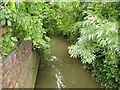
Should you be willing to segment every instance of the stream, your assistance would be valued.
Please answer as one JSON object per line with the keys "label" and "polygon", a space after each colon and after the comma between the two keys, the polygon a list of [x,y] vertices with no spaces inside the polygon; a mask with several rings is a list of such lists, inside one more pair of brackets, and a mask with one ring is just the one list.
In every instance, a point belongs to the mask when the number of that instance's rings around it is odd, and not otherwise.
{"label": "stream", "polygon": [[60,38],[61,37],[51,37],[50,45],[51,43],[50,51],[51,53],[49,54],[45,53],[44,55],[44,59],[41,60],[40,66],[38,72],[36,81],[35,86],[35,88],[99,88],[99,87],[95,81],[92,78],[91,74],[87,72],[83,69],[83,65],[81,63],[80,59],[77,59],[71,58],[68,52],[68,44],[65,40]]}

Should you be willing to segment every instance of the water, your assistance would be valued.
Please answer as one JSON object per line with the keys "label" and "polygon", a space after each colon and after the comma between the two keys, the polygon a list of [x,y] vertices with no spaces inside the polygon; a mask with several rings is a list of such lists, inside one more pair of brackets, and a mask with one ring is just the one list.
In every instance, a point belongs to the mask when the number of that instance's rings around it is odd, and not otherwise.
{"label": "water", "polygon": [[42,60],[38,73],[37,77],[36,82],[35,88],[97,88],[99,87],[92,78],[91,74],[87,72],[83,69],[83,65],[81,64],[80,59],[76,59],[70,58],[70,55],[68,53],[68,48],[67,50],[68,44],[68,43],[58,37],[52,37],[51,40],[50,45],[51,43],[50,52],[52,53],[48,54],[45,54],[44,57],[45,57],[44,60]]}

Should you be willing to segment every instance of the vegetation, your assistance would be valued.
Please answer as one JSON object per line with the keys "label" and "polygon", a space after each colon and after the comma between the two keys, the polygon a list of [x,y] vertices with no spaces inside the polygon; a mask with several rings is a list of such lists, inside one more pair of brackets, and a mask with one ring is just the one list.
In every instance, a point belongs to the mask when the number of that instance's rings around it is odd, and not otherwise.
{"label": "vegetation", "polygon": [[[120,9],[119,4],[120,6],[120,3],[79,3],[80,6],[78,6],[78,3],[74,3],[75,6],[68,4],[72,6],[68,6],[75,10],[73,15],[74,18],[72,22],[74,22],[75,23],[71,23],[68,18],[63,26],[66,25],[70,25],[66,27],[68,28],[66,29],[62,29],[64,33],[63,34],[63,35],[67,35],[68,39],[69,42],[74,44],[68,47],[71,57],[76,58],[81,58],[82,63],[85,65],[85,69],[86,69],[91,72],[93,77],[96,81],[98,83],[103,87],[109,88],[116,87],[120,84],[120,70],[118,66],[120,61],[119,56],[120,55],[118,45],[119,45],[118,38],[118,20],[120,19],[118,10]],[[72,10],[68,9],[67,8],[68,12],[72,12]],[[63,21],[64,19],[66,17],[63,17]],[[81,14],[77,13],[80,12],[81,12]],[[71,18],[72,16],[70,16],[70,20]],[[76,16],[79,15],[79,17]],[[75,7],[76,5],[76,9]]]}
{"label": "vegetation", "polygon": [[63,2],[59,3],[59,2],[54,3],[50,2],[20,2],[19,5],[16,3],[10,2],[6,2],[1,6],[0,15],[1,24],[3,25],[7,25],[3,30],[3,36],[4,36],[1,42],[2,43],[0,46],[2,49],[2,54],[3,56],[7,55],[7,52],[14,48],[19,44],[24,41],[29,40],[33,40],[33,47],[39,49],[43,48],[44,49],[48,49],[50,45],[46,42],[50,41],[50,38],[46,35],[50,32],[53,31],[58,33],[62,33],[62,35],[67,37],[68,41],[71,45],[68,48],[72,58],[81,58],[82,63],[84,64],[85,69],[91,72],[93,77],[96,81],[98,83],[103,87],[110,88],[117,87],[120,83],[120,71],[119,66],[118,68],[120,62],[119,55],[119,38],[118,34],[120,14],[119,11],[120,7],[120,3],[118,2],[97,2],[93,3],[83,2],[75,2],[67,3]]}
{"label": "vegetation", "polygon": [[[15,5],[11,6],[11,4],[13,2],[10,2],[6,4],[6,7],[0,7],[3,9],[0,12],[1,16],[0,14],[1,24],[3,25],[7,24],[7,27],[3,28],[4,39],[3,37],[1,47],[2,48],[2,52],[3,56],[7,54],[6,52],[10,51],[12,49],[10,48],[15,48],[17,44],[22,42],[23,41],[29,40],[33,40],[33,46],[36,48],[48,48],[49,46],[46,41],[47,41],[51,40],[46,36],[46,30],[42,27],[45,27],[48,20],[54,18],[54,13],[50,8],[50,6],[46,3],[32,3],[28,2],[24,3],[23,2],[19,4],[19,10],[17,10],[17,7],[13,8],[11,8]],[[48,24],[49,25],[51,25],[52,22]],[[46,22],[43,21],[46,19]],[[52,15],[52,18],[51,16],[49,15]],[[50,19],[49,17],[50,16]]]}

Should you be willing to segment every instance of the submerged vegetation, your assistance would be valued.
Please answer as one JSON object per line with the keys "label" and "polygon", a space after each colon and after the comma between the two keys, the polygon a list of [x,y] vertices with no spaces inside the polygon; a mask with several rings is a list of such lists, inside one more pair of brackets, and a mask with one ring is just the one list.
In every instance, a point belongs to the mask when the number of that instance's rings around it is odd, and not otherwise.
{"label": "submerged vegetation", "polygon": [[14,48],[16,48],[18,44],[19,44],[24,41],[29,40],[33,40],[33,48],[43,49],[47,49],[49,48],[49,44],[47,43],[51,40],[50,39],[47,35],[49,32],[53,32],[62,33],[62,35],[66,37],[68,41],[71,45],[68,47],[71,57],[76,58],[81,58],[82,63],[85,65],[85,69],[91,72],[93,77],[96,81],[98,83],[103,87],[110,88],[117,87],[120,83],[120,70],[118,66],[119,66],[120,61],[119,54],[120,56],[119,49],[119,38],[119,32],[118,31],[119,27],[120,11],[119,13],[120,7],[120,2],[86,2],[52,2],[19,2],[19,4],[14,2],[6,2],[2,3],[1,1],[0,11],[0,15],[1,25],[5,26],[6,25],[7,26],[3,28],[3,37],[1,41],[0,42],[0,48],[2,48],[2,54],[3,56],[7,55],[7,52]]}

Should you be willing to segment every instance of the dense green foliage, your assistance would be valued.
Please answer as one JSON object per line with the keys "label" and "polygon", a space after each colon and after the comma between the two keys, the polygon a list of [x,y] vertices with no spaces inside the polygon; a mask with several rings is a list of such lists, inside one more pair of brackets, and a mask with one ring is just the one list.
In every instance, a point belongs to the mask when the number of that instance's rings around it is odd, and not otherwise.
{"label": "dense green foliage", "polygon": [[78,2],[74,3],[62,3],[65,5],[60,9],[62,13],[60,14],[61,18],[61,22],[60,29],[63,33],[63,35],[67,35],[68,40],[70,43],[74,43],[78,40],[77,39],[80,35],[79,30],[78,30],[80,26],[81,28],[81,22],[83,19],[85,15],[82,15],[83,11],[87,9],[87,7],[88,3],[87,3],[83,5],[82,4],[84,3]]}
{"label": "dense green foliage", "polygon": [[[118,66],[119,66],[120,59],[119,58],[119,51],[118,44],[119,46],[118,37],[118,23],[120,18],[119,15],[120,15],[119,11],[120,7],[120,3],[79,3],[80,6],[77,8],[78,4],[78,3],[74,3],[75,6],[74,6],[70,4],[67,6],[73,8],[74,10],[67,9],[69,10],[67,11],[66,9],[67,14],[64,15],[64,16],[67,15],[68,17],[68,19],[66,19],[64,24],[62,26],[67,28],[62,29],[63,31],[63,35],[67,35],[68,39],[69,42],[73,44],[69,47],[68,48],[71,55],[71,57],[77,58],[81,58],[82,63],[85,65],[85,69],[86,69],[91,72],[93,77],[101,86],[109,88],[113,87],[117,87],[120,83],[120,70]],[[75,17],[76,13],[78,16],[78,12],[82,12],[81,13],[79,16],[79,19],[76,15]],[[69,15],[70,15],[70,17],[74,17],[74,20],[73,18],[70,20],[69,21]],[[64,18],[66,18],[67,17],[62,17],[64,22]],[[69,14],[69,12],[70,12],[73,14]],[[74,21],[70,22],[72,19]],[[76,9],[77,9],[77,11],[75,11]],[[77,20],[75,19],[76,17],[77,19]],[[74,12],[74,15],[73,13],[72,12]],[[65,26],[68,25],[67,27]]]}
{"label": "dense green foliage", "polygon": [[[46,40],[49,41],[51,40],[46,36],[46,30],[52,28],[52,24],[54,24],[48,20],[53,20],[51,19],[55,18],[55,14],[53,13],[56,12],[52,10],[51,7],[53,4],[41,3],[37,3],[31,2],[33,3],[27,2],[23,2],[19,4],[19,10],[17,10],[17,6],[13,8],[11,8],[11,2],[10,2],[8,3],[7,3],[6,7],[2,7],[1,5],[0,18],[2,26],[3,25],[7,25],[7,27],[3,28],[3,34],[5,34],[3,39],[2,40],[1,49],[2,47],[2,52],[3,56],[7,54],[6,52],[10,51],[11,49],[16,47],[17,44],[27,40],[33,40],[33,44],[35,48],[48,48],[49,46],[46,41]],[[47,29],[45,28],[42,27],[47,27]],[[46,19],[46,23],[45,21]]]}
{"label": "dense green foliage", "polygon": [[47,37],[47,34],[54,31],[58,33],[58,32],[62,33],[62,35],[67,37],[68,41],[72,45],[68,47],[71,57],[77,58],[81,58],[82,63],[84,64],[85,69],[91,72],[93,77],[96,81],[98,83],[103,87],[109,88],[116,87],[120,84],[120,70],[118,67],[120,62],[119,55],[119,51],[118,44],[119,46],[118,37],[118,27],[120,16],[120,3],[118,2],[105,3],[99,2],[92,3],[84,2],[73,2],[69,3],[61,2],[63,3],[55,2],[57,3],[43,2],[36,3],[34,2],[23,2],[19,3],[19,6],[12,2],[8,2],[10,3],[4,3],[4,6],[1,7],[0,16],[1,24],[4,25],[8,25],[3,30],[4,37],[3,38],[0,47],[2,48],[2,52],[3,56],[9,51],[13,48],[15,48],[17,44],[27,40],[33,40],[33,47],[36,48],[43,48],[45,49],[49,47],[48,41],[50,41],[49,37]]}
{"label": "dense green foliage", "polygon": [[[83,63],[87,63],[92,64],[93,70],[94,68],[93,73],[94,71],[93,75],[97,77],[95,78],[98,78],[98,83],[99,81],[100,80],[107,88],[107,85],[106,83],[109,79],[109,85],[114,85],[113,84],[113,82],[118,82],[119,77],[118,76],[118,57],[118,24],[115,22],[111,22],[107,20],[102,20],[95,15],[92,15],[90,12],[89,14],[86,18],[86,19],[82,24],[82,28],[80,30],[81,37],[79,37],[77,42],[73,45],[69,47],[69,53],[70,53],[72,57],[81,57],[81,59]],[[104,75],[106,76],[108,77],[104,77]],[[108,69],[106,68],[107,66],[108,68]],[[97,65],[98,63],[98,67]]]}

